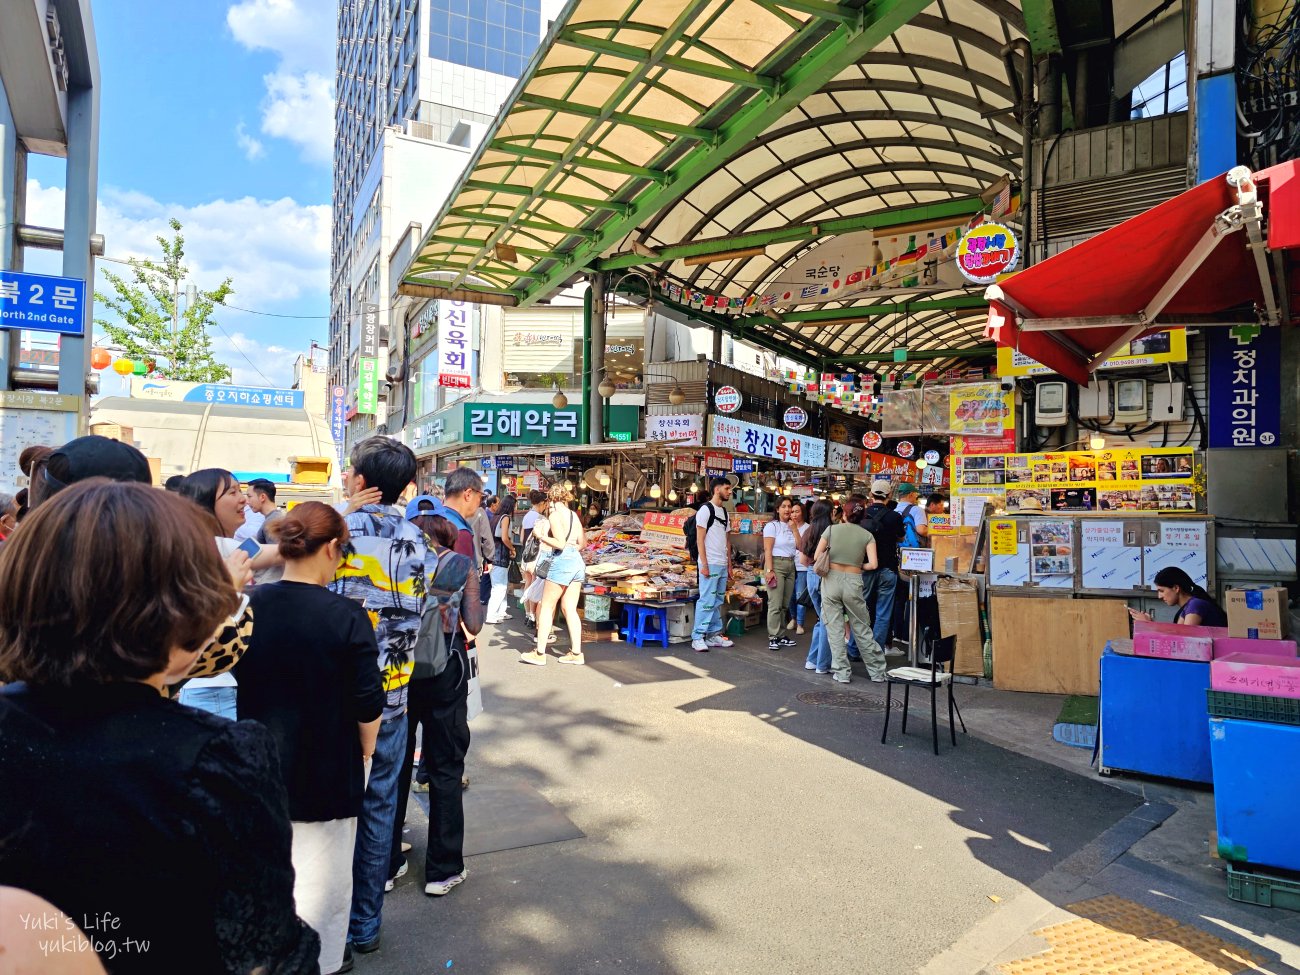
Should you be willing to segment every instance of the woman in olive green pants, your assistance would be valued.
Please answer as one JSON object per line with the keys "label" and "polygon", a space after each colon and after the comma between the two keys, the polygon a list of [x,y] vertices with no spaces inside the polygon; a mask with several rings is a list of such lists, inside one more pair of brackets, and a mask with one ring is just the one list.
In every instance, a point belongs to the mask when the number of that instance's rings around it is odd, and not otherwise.
{"label": "woman in olive green pants", "polygon": [[769,650],[776,651],[784,647],[795,646],[795,641],[785,636],[785,614],[794,590],[796,579],[795,556],[798,540],[789,523],[792,501],[783,498],[777,509],[777,517],[766,525],[763,531],[764,579],[768,592],[768,606],[767,627],[769,635]]}

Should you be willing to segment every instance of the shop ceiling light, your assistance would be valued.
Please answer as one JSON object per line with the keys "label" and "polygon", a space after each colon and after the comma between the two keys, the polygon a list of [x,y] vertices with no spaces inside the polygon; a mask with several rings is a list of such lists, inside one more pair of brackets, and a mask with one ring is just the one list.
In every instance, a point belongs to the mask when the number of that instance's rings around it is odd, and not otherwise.
{"label": "shop ceiling light", "polygon": [[701,265],[732,260],[763,256],[767,253],[765,247],[748,247],[695,256],[685,258],[683,263],[688,266]]}
{"label": "shop ceiling light", "polygon": [[597,480],[602,487],[609,485],[611,479],[609,474],[603,471],[601,471],[597,476]]}
{"label": "shop ceiling light", "polygon": [[699,485],[697,481],[692,481],[689,487],[689,491],[692,493],[697,493],[700,489]]}
{"label": "shop ceiling light", "polygon": [[674,488],[669,491],[667,496],[669,501],[674,502],[678,501],[678,494]]}
{"label": "shop ceiling light", "polygon": [[564,490],[571,492],[574,490],[574,483],[570,480],[566,479],[563,483]]}
{"label": "shop ceiling light", "polygon": [[686,398],[686,394],[679,384],[675,384],[668,397],[669,403],[674,406],[679,406],[685,402]]}
{"label": "shop ceiling light", "polygon": [[1091,449],[1097,451],[1106,449],[1106,441],[1104,436],[1100,434],[1093,434],[1089,440],[1089,445]]}
{"label": "shop ceiling light", "polygon": [[655,483],[649,487],[649,495],[652,499],[656,499],[660,498],[662,494],[662,490],[659,484]]}

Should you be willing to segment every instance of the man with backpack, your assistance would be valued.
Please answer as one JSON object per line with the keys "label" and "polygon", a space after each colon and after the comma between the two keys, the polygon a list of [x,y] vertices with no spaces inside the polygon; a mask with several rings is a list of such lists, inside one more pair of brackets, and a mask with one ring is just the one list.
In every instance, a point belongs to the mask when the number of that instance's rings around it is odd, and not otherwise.
{"label": "man with backpack", "polygon": [[919,491],[915,483],[903,482],[898,485],[896,493],[897,505],[895,509],[902,519],[904,532],[900,542],[907,547],[928,547],[928,518],[926,510],[920,504]]}
{"label": "man with backpack", "polygon": [[891,481],[877,478],[870,486],[871,499],[860,524],[876,538],[878,565],[876,570],[862,573],[867,604],[871,609],[873,636],[882,649],[887,647],[898,580],[899,558],[899,543],[905,538],[906,524],[899,511],[892,510],[886,505],[892,490]]}
{"label": "man with backpack", "polygon": [[734,643],[723,635],[722,609],[730,573],[730,549],[727,533],[729,528],[726,504],[731,499],[732,485],[725,477],[717,477],[711,481],[712,497],[698,508],[696,514],[688,518],[684,528],[688,553],[698,566],[699,592],[691,647],[697,652],[708,652],[711,647],[730,647]]}

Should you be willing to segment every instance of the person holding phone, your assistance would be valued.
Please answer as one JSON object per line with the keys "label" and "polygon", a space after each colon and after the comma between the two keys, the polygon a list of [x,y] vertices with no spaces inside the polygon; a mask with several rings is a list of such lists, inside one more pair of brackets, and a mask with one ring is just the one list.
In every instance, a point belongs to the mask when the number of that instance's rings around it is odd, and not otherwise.
{"label": "person holding phone", "polygon": [[[1221,627],[1227,626],[1226,612],[1215,603],[1206,590],[1195,584],[1189,575],[1181,568],[1169,566],[1158,571],[1153,579],[1158,598],[1168,606],[1177,608],[1177,613],[1173,622],[1183,625]],[[1152,614],[1129,608],[1131,619],[1149,622],[1153,621]]]}
{"label": "person holding phone", "polygon": [[767,628],[769,637],[768,649],[774,651],[793,646],[796,641],[784,635],[786,609],[794,592],[796,580],[795,558],[798,545],[798,539],[789,523],[792,503],[789,498],[783,498],[778,505],[775,518],[763,528],[764,580],[768,592]]}

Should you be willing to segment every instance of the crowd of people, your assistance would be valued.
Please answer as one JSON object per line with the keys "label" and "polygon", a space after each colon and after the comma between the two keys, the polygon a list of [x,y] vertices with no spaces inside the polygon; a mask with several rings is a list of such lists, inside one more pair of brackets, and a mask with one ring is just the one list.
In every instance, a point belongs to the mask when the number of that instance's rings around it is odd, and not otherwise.
{"label": "crowd of people", "polygon": [[[928,545],[929,515],[946,512],[945,497],[932,493],[922,502],[917,485],[878,479],[870,484],[869,495],[853,494],[841,504],[825,500],[804,503],[788,497],[780,499],[773,519],[764,526],[762,540],[762,581],[766,589],[768,649],[775,652],[798,645],[796,637],[804,635],[807,609],[816,612],[805,667],[819,674],[830,674],[836,682],[850,683],[850,661],[864,660],[869,678],[878,683],[884,680],[884,649],[905,630],[904,603],[897,599],[901,548]],[[723,632],[722,610],[732,566],[728,534],[733,485],[723,476],[710,482],[711,496],[696,508],[699,592],[691,644],[698,653],[733,645]],[[819,556],[825,556],[825,573],[813,571]]]}
{"label": "crowd of people", "polygon": [[[443,497],[398,504],[417,473],[413,452],[393,439],[378,436],[355,446],[344,504],[301,503],[282,513],[270,482],[251,484],[251,500],[230,471],[202,469],[154,489],[147,459],[131,445],[95,436],[22,452],[25,496],[5,499],[0,576],[0,794],[25,800],[0,803],[0,894],[46,904],[73,929],[99,917],[108,927],[86,932],[99,960],[72,971],[189,972],[343,972],[380,944],[384,895],[409,868],[402,834],[417,745],[429,797],[429,832],[423,869],[424,893],[439,898],[465,881],[463,796],[472,645],[484,622],[480,583],[491,570],[477,526],[484,519],[482,480],[469,468],[450,474]],[[5,948],[31,958],[33,929]]]}

